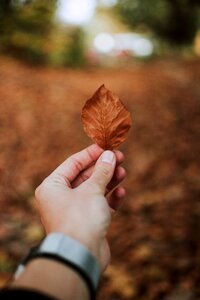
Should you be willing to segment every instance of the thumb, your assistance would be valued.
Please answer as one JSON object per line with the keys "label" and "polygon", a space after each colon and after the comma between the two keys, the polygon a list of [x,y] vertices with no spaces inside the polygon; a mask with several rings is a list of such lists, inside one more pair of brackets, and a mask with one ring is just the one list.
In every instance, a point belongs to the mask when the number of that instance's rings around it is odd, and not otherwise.
{"label": "thumb", "polygon": [[116,157],[114,153],[111,151],[107,150],[105,151],[104,151],[102,155],[101,155],[96,163],[94,171],[92,175],[89,180],[90,182],[91,183],[96,187],[104,194],[105,194],[106,187],[110,181],[114,173],[115,168],[116,164]]}

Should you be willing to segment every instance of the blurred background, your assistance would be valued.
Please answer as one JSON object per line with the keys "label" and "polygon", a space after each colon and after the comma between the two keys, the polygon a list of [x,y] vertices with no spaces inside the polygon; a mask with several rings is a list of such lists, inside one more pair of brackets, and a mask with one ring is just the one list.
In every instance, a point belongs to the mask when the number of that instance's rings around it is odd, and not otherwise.
{"label": "blurred background", "polygon": [[200,0],[43,0],[0,0],[0,7],[0,266],[0,287],[9,280],[19,261],[27,252],[30,246],[34,245],[44,236],[34,203],[34,189],[60,162],[73,153],[92,143],[83,131],[80,119],[81,110],[85,102],[102,83],[119,96],[130,111],[134,122],[127,140],[120,148],[126,155],[125,165],[128,175],[124,184],[127,189],[126,202],[114,219],[109,234],[112,256],[112,261],[103,278],[98,298],[106,300],[157,300],[200,300],[200,200],[200,139]]}

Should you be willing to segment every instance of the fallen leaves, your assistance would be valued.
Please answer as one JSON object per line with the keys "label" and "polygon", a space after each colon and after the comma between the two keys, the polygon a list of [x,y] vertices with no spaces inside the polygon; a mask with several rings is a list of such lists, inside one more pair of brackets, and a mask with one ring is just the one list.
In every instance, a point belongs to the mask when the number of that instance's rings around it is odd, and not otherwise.
{"label": "fallen leaves", "polygon": [[[36,228],[33,232],[28,228],[40,221],[34,205],[34,188],[65,158],[85,145],[84,136],[76,117],[80,115],[81,98],[88,94],[98,82],[109,82],[113,89],[119,91],[122,99],[126,99],[129,108],[136,116],[134,124],[134,140],[129,130],[128,142],[123,148],[126,158],[126,167],[129,174],[126,181],[127,198],[113,222],[109,231],[109,239],[112,255],[112,264],[106,273],[97,296],[98,300],[125,300],[186,299],[199,300],[200,290],[199,278],[200,258],[199,227],[200,223],[199,186],[200,173],[199,140],[199,103],[200,61],[166,61],[160,60],[147,65],[141,64],[130,70],[123,69],[101,70],[55,70],[40,68],[32,68],[1,56],[0,94],[1,98],[0,115],[0,167],[1,171],[0,200],[1,211],[0,218],[0,285],[4,284],[20,261],[39,235]],[[187,80],[188,84],[182,85],[175,74],[182,74]],[[29,121],[22,123],[27,117]]]}
{"label": "fallen leaves", "polygon": [[132,122],[130,114],[121,101],[117,96],[110,91],[106,89],[103,84],[95,93],[86,103],[83,108],[82,113],[82,123],[85,131],[90,138],[101,147],[104,149],[109,149],[111,150],[119,146],[126,138],[129,130],[131,126]]}
{"label": "fallen leaves", "polygon": [[108,287],[107,294],[116,294],[124,299],[133,299],[133,297],[135,297],[137,293],[137,289],[133,278],[126,269],[120,265],[116,265],[112,264],[107,269],[104,275],[108,283]]}

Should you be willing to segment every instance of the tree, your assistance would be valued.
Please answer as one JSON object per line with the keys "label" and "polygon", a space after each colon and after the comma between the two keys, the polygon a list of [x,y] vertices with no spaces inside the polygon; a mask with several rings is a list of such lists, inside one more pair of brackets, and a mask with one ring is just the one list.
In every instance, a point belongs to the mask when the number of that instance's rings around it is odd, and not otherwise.
{"label": "tree", "polygon": [[47,39],[53,25],[53,18],[56,6],[56,0],[27,0],[23,1],[17,0],[2,0],[0,3],[0,36],[1,50],[7,53],[9,53],[17,57],[25,59],[31,62],[37,63],[45,62],[47,55]]}
{"label": "tree", "polygon": [[76,67],[82,67],[84,66],[86,62],[85,51],[85,34],[82,28],[79,27],[75,27],[70,30],[68,29],[67,35],[70,42],[68,42],[65,48],[64,55],[63,64],[67,66]]}
{"label": "tree", "polygon": [[192,42],[197,31],[198,30],[200,14],[200,0],[119,0],[117,6],[116,4],[116,9],[119,15],[125,23],[127,23],[131,28],[138,29],[146,29],[150,30],[154,33],[160,38],[164,39],[173,44],[187,44]]}

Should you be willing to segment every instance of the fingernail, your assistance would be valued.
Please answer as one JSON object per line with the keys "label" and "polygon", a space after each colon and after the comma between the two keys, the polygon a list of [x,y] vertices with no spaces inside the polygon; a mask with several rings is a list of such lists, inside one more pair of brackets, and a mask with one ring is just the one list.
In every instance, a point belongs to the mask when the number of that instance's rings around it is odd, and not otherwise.
{"label": "fingernail", "polygon": [[112,162],[114,158],[114,153],[111,151],[104,151],[101,158],[102,162],[111,163],[112,163]]}

